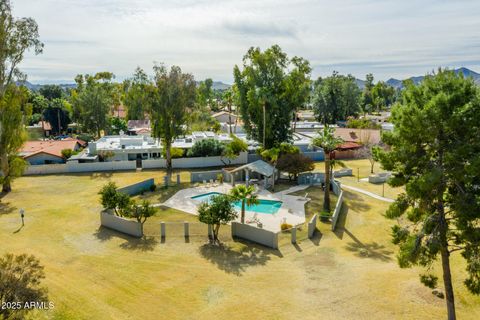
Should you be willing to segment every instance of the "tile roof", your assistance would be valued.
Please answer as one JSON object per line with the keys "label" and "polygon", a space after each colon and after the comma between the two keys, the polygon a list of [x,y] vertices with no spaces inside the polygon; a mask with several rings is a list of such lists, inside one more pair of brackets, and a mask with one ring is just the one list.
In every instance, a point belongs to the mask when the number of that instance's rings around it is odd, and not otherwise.
{"label": "tile roof", "polygon": [[77,144],[81,144],[75,139],[70,140],[66,139],[64,140],[57,140],[35,141],[27,141],[22,148],[20,152],[20,155],[27,158],[40,153],[44,153],[49,154],[55,156],[62,157],[61,151],[65,149],[69,149],[74,150],[77,146]]}

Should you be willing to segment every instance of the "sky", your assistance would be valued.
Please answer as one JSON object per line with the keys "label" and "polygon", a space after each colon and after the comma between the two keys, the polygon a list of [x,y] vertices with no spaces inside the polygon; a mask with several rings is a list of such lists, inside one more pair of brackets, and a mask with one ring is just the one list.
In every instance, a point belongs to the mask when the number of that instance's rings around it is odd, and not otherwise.
{"label": "sky", "polygon": [[36,56],[28,52],[21,66],[31,83],[72,82],[77,74],[93,74],[100,71],[113,71],[118,81],[131,77],[135,68],[139,66],[151,73],[153,62],[162,62],[168,65],[179,65],[184,72],[192,73],[198,81],[209,78],[231,84],[233,65],[242,65],[242,58],[251,46],[267,48],[274,44],[279,44],[289,57],[300,56],[309,60],[313,68],[312,77],[327,76],[334,70],[364,79],[366,73],[373,73],[376,80],[386,80],[392,77],[399,79],[425,74],[441,67],[467,67],[480,73],[480,1],[476,0],[324,0],[230,0],[32,0],[12,0],[14,15],[18,17],[32,17],[38,22],[41,40],[45,45],[43,54]]}

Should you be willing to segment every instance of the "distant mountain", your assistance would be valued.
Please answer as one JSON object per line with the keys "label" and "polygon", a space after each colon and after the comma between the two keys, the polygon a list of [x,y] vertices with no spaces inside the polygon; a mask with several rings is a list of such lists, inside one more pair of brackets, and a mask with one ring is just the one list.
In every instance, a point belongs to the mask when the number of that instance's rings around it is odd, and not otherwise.
{"label": "distant mountain", "polygon": [[[480,74],[473,71],[467,68],[461,67],[463,68],[456,69],[454,70],[455,74],[462,74],[466,77],[472,77],[474,81],[477,85],[480,85]],[[403,81],[394,78],[391,78],[385,82],[395,88],[402,89],[403,87]],[[407,79],[412,80],[415,84],[419,84],[426,77],[424,76],[414,76],[416,77],[411,77]]]}
{"label": "distant mountain", "polygon": [[226,90],[230,88],[232,86],[224,83],[220,81],[213,81],[213,85],[212,86],[213,90]]}
{"label": "distant mountain", "polygon": [[[18,82],[15,84],[19,85],[23,85],[28,88],[28,89],[33,91],[37,91],[43,86],[49,85],[47,84],[33,84],[28,81],[21,81],[23,82]],[[76,88],[76,84],[74,83],[55,83],[55,85],[57,85],[64,89],[71,89]]]}

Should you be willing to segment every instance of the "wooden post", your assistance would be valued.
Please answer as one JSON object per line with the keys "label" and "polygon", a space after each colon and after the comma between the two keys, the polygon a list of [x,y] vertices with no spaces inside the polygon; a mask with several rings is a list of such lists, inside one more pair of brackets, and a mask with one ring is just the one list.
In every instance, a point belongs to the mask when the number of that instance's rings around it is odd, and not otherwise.
{"label": "wooden post", "polygon": [[291,230],[291,243],[294,244],[296,243],[296,234],[297,228],[295,227],[294,226]]}
{"label": "wooden post", "polygon": [[177,185],[179,185],[181,180],[180,178],[180,174],[177,174]]}

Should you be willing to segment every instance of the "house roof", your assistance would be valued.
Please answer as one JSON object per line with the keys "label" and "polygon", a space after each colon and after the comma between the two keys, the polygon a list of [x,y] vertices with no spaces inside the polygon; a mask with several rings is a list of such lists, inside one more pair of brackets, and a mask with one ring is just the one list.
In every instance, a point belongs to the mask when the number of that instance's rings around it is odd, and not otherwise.
{"label": "house roof", "polygon": [[118,118],[125,119],[127,114],[127,111],[125,106],[121,105],[116,108],[113,105],[112,110],[112,112],[113,116]]}
{"label": "house roof", "polygon": [[231,115],[229,116],[236,117],[236,115],[232,113],[226,112],[228,111],[220,111],[211,115],[215,118],[222,115],[227,115],[228,117],[229,113]]}
{"label": "house roof", "polygon": [[368,141],[373,144],[378,144],[381,140],[380,130],[370,129],[341,128],[337,127],[335,130],[335,136],[342,138],[345,142],[349,142],[364,143]]}
{"label": "house roof", "polygon": [[142,128],[149,129],[151,128],[151,123],[149,119],[146,119],[142,120],[128,120],[127,125],[128,129],[130,130],[134,129],[138,129]]}
{"label": "house roof", "polygon": [[61,151],[65,149],[69,149],[73,150],[80,144],[77,140],[71,139],[73,140],[57,140],[35,141],[27,141],[22,148],[20,152],[20,155],[25,158],[28,158],[34,155],[38,154],[43,153],[59,157],[62,157]]}
{"label": "house roof", "polygon": [[354,142],[346,142],[337,147],[338,150],[348,150],[357,149],[361,147],[361,144]]}

